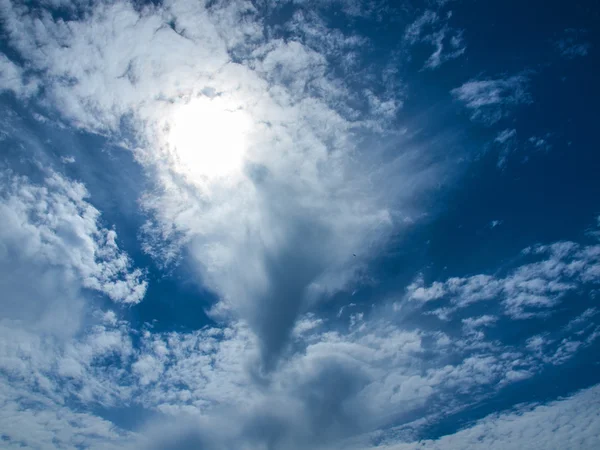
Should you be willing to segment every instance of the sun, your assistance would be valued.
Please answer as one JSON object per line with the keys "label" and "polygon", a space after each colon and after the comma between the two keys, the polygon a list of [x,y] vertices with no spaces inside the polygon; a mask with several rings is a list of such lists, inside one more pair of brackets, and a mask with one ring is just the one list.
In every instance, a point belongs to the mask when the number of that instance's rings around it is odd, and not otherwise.
{"label": "sun", "polygon": [[185,104],[177,105],[173,110],[169,122],[167,141],[169,149],[173,155],[177,165],[177,169],[185,173],[194,179],[211,181],[231,177],[241,172],[248,145],[248,135],[250,131],[252,122],[248,113],[232,102],[220,97],[199,97]]}

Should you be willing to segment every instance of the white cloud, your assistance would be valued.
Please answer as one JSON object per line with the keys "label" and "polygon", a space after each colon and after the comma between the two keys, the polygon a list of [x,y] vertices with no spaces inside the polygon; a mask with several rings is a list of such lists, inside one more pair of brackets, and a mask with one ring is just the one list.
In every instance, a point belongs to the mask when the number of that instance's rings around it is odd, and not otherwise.
{"label": "white cloud", "polygon": [[[67,416],[72,413],[62,405],[63,399],[74,396],[86,405],[138,406],[165,415],[157,422],[152,421],[140,430],[141,436],[133,436],[112,428],[112,432],[123,436],[116,448],[139,448],[145,441],[144,448],[190,448],[184,446],[208,445],[212,448],[261,448],[267,443],[292,449],[313,448],[334,448],[388,426],[409,423],[421,416],[435,420],[436,415],[459,411],[466,406],[452,399],[469,392],[471,401],[478,401],[496,393],[504,386],[534,375],[542,369],[541,361],[560,365],[586,344],[560,338],[556,343],[534,336],[522,349],[486,341],[483,334],[452,340],[436,331],[408,330],[393,323],[394,317],[386,313],[384,320],[372,315],[347,332],[335,332],[320,326],[307,317],[297,325],[302,335],[293,342],[300,350],[286,357],[267,381],[248,367],[260,346],[244,324],[232,324],[224,329],[210,328],[186,333],[141,331],[139,348],[134,348],[127,323],[120,322],[112,311],[97,317],[102,322],[77,341],[61,347],[23,333],[13,337],[13,350],[3,352],[3,369],[11,371],[19,381],[14,386],[32,390],[44,405],[46,416]],[[474,330],[494,324],[496,317],[482,316],[464,320],[464,326]],[[60,442],[87,432],[79,426],[67,423]],[[588,328],[591,313],[586,312],[569,327]],[[111,444],[115,434],[96,436],[100,448]],[[21,424],[16,430],[1,431],[15,440],[26,433]],[[40,426],[47,442],[59,429]],[[88,414],[89,420],[100,425],[105,422]],[[20,439],[33,448],[33,440]],[[41,448],[53,448],[51,443]]]}
{"label": "white cloud", "polygon": [[0,173],[0,215],[4,224],[0,229],[0,342],[0,394],[3,414],[1,432],[7,445],[34,448],[53,448],[60,445],[71,446],[88,445],[92,448],[116,448],[124,434],[117,432],[113,425],[91,414],[75,412],[65,405],[69,401],[94,402],[110,404],[123,396],[124,388],[116,382],[121,376],[114,360],[112,366],[99,364],[107,359],[127,360],[132,351],[129,330],[110,313],[102,317],[89,316],[97,307],[90,290],[103,295],[118,303],[137,303],[143,298],[147,285],[140,271],[132,268],[130,259],[117,245],[115,231],[101,227],[100,212],[87,201],[88,193],[83,185],[50,171],[37,174],[38,182],[6,170]]}
{"label": "white cloud", "polygon": [[475,334],[482,337],[483,333],[478,329],[494,325],[497,322],[498,318],[494,316],[488,315],[484,315],[479,317],[471,317],[464,319],[462,319],[463,329],[466,334]]}
{"label": "white cloud", "polygon": [[506,165],[508,157],[510,153],[515,151],[517,143],[517,134],[515,129],[505,129],[498,134],[494,140],[494,143],[500,148],[498,160],[497,164],[499,168],[504,168]]}
{"label": "white cloud", "polygon": [[405,33],[405,38],[411,43],[417,42],[421,39],[423,32],[423,28],[428,25],[431,25],[439,21],[440,19],[437,13],[430,10],[425,11],[425,12],[406,28]]}
{"label": "white cloud", "polygon": [[[83,186],[52,173],[40,184],[6,173],[0,212],[10,226],[0,231],[2,267],[20,275],[7,282],[17,302],[3,304],[11,319],[0,322],[1,395],[5,395],[10,426],[2,429],[12,446],[118,448],[325,448],[354,437],[459,411],[467,405],[454,399],[469,393],[474,403],[497,393],[505,386],[541,372],[543,364],[562,364],[598,336],[589,313],[568,327],[581,335],[526,336],[527,342],[512,344],[488,340],[482,330],[503,319],[490,314],[461,319],[457,334],[424,330],[404,321],[400,311],[352,311],[344,325],[334,328],[309,310],[320,300],[353,284],[355,277],[393,231],[419,215],[421,195],[439,179],[440,169],[431,165],[418,149],[400,147],[392,161],[380,157],[394,143],[386,132],[402,102],[401,89],[383,87],[386,76],[356,69],[367,39],[329,27],[305,11],[295,13],[283,40],[259,15],[251,2],[202,3],[176,0],[139,9],[126,1],[88,7],[85,14],[69,21],[4,0],[0,13],[7,30],[7,41],[31,69],[41,74],[41,106],[58,113],[69,125],[102,134],[131,148],[153,185],[140,202],[148,217],[145,249],[161,262],[188,258],[197,280],[220,296],[211,312],[225,324],[189,332],[137,330],[121,319],[121,311],[99,311],[87,299],[89,289],[128,306],[139,302],[147,291],[144,276],[117,245],[115,230],[105,229]],[[529,252],[545,260],[516,269],[508,276],[476,275],[426,284],[421,276],[409,288],[412,305],[452,299],[446,317],[472,304],[502,296],[505,313],[517,319],[554,304],[577,283],[597,282],[597,248],[573,244],[531,248]],[[435,50],[425,65],[433,68],[465,51],[462,35],[446,26],[446,19],[433,12],[407,31],[407,39],[433,44]],[[474,82],[458,96],[472,109],[520,104],[515,78]],[[243,146],[244,162],[237,161],[228,178],[208,173],[197,153],[219,149],[219,139]],[[139,408],[161,416],[140,428],[144,437],[134,436],[91,413],[105,409]],[[200,109],[205,122],[186,117],[183,133],[178,118]],[[210,119],[243,115],[243,127]],[[17,265],[6,262],[13,253],[21,255]],[[351,50],[339,66],[332,61]],[[12,63],[21,81],[26,72]],[[31,287],[22,281],[33,278],[39,283]]]}
{"label": "white cloud", "polygon": [[493,414],[479,421],[474,425],[436,440],[424,440],[417,443],[411,443],[374,447],[381,450],[439,449],[462,449],[466,448],[497,449],[527,448],[536,449],[595,449],[600,443],[600,415],[597,410],[597,405],[600,400],[600,386],[595,386],[579,392],[567,398],[554,401],[547,404],[524,405],[514,411],[498,414]]}
{"label": "white cloud", "polygon": [[559,242],[549,245],[539,245],[525,249],[522,254],[545,258],[540,261],[524,264],[514,269],[503,277],[480,274],[467,277],[452,277],[443,282],[437,281],[426,287],[422,276],[418,276],[414,282],[407,287],[407,298],[419,302],[429,302],[447,298],[454,309],[445,311],[449,314],[459,308],[464,308],[476,302],[496,300],[500,301],[506,315],[516,319],[523,319],[550,314],[555,306],[559,304],[565,293],[573,291],[579,287],[589,283],[597,285],[600,281],[600,251],[597,245],[581,245],[571,242]]}
{"label": "white cloud", "polygon": [[36,80],[28,79],[25,77],[23,69],[12,61],[4,54],[0,53],[0,92],[7,91],[12,91],[16,96],[24,98],[30,97],[36,93],[38,88],[38,84]]}
{"label": "white cloud", "polygon": [[471,80],[456,88],[451,91],[452,95],[458,100],[462,102],[471,112],[471,119],[489,125],[497,122],[508,114],[509,110],[514,107],[523,104],[531,103],[531,97],[528,91],[528,78],[524,75],[516,75],[508,78],[493,79]]}
{"label": "white cloud", "polygon": [[552,145],[548,142],[551,135],[552,134],[548,133],[542,137],[538,136],[531,136],[528,140],[528,142],[532,145],[535,150],[542,150],[547,151],[551,149]]}
{"label": "white cloud", "polygon": [[450,12],[444,15],[439,12],[427,10],[405,29],[404,38],[408,44],[413,45],[419,43],[426,43],[434,47],[434,51],[424,63],[424,69],[433,69],[450,60],[455,59],[464,54],[466,47],[463,36],[463,31],[454,29],[447,24],[452,16]]}
{"label": "white cloud", "polygon": [[[357,103],[369,105],[360,109],[343,76],[336,75],[331,61],[341,48],[364,46],[365,39],[327,29],[322,22],[311,28],[289,27],[297,36],[284,40],[267,38],[278,30],[266,28],[249,1],[206,7],[184,0],[138,11],[128,2],[92,6],[83,19],[65,22],[43,13],[38,21],[18,5],[8,4],[1,10],[9,31],[9,41],[33,69],[44,72],[45,102],[57,109],[63,117],[82,129],[118,136],[122,118],[127,118],[137,139],[131,146],[156,187],[141,202],[151,218],[145,228],[146,249],[154,256],[176,262],[178,247],[185,246],[205,286],[217,293],[223,303],[214,310],[229,311],[248,322],[262,343],[264,367],[273,366],[291,331],[295,320],[311,302],[350,283],[355,273],[400,222],[395,220],[401,209],[403,217],[418,212],[418,197],[435,183],[437,171],[412,148],[401,153],[396,160],[382,167],[378,149],[362,150],[361,135],[384,131],[402,102],[394,93],[373,85],[370,78],[355,78],[352,91],[366,93]],[[245,160],[229,179],[204,178],[205,172],[193,168],[204,163],[192,147],[184,154],[170,137],[174,119],[199,104],[225,104],[225,113],[235,111],[248,118],[249,126],[237,131],[211,124],[211,133],[203,132],[201,123],[182,134],[186,139],[210,153],[221,138],[235,134]],[[123,285],[115,284],[111,290],[113,296],[122,296]],[[296,25],[306,22],[301,15],[294,15]],[[360,251],[361,259],[351,257]]]}
{"label": "white cloud", "polygon": [[[81,288],[96,290],[121,303],[137,303],[144,297],[147,284],[140,269],[130,270],[131,262],[128,256],[117,247],[115,231],[99,226],[100,212],[85,200],[89,195],[82,184],[70,181],[55,173],[51,173],[45,178],[43,186],[34,184],[26,178],[3,172],[1,176],[0,203],[4,225],[0,231],[0,258],[5,279],[5,289],[7,300],[3,304],[9,317],[21,310],[30,317],[35,316],[32,312],[46,302],[38,300],[40,295],[47,298],[52,307],[59,307],[51,299],[55,297],[65,297],[56,292],[73,292],[67,296],[77,297],[77,291]],[[26,278],[39,280],[39,284],[25,282]]]}
{"label": "white cloud", "polygon": [[502,144],[506,143],[509,140],[515,137],[516,135],[516,130],[514,129],[507,129],[502,131],[501,131],[495,139],[495,142]]}
{"label": "white cloud", "polygon": [[[139,398],[147,408],[157,408],[178,422],[183,412],[199,418],[176,432],[179,437],[190,436],[188,445],[209,445],[214,448],[242,445],[257,449],[266,442],[289,448],[337,448],[337,443],[385,425],[395,418],[410,418],[424,413],[424,407],[430,402],[442,405],[453,392],[470,390],[518,381],[517,368],[523,365],[514,354],[475,354],[448,353],[449,347],[425,344],[430,335],[419,332],[405,331],[389,323],[376,321],[365,321],[364,326],[347,334],[324,331],[310,332],[297,344],[306,346],[304,351],[290,356],[270,378],[269,390],[265,391],[263,384],[248,383],[244,359],[239,358],[241,347],[247,355],[257,348],[242,329],[212,330],[188,334],[147,335],[138,361],[159,360],[167,370],[144,388]],[[178,436],[163,436],[173,425],[168,421],[155,430],[165,446]],[[226,435],[214,434],[210,429],[218,430],[224,421],[231,424]],[[426,352],[432,360],[426,371],[422,367],[422,355]],[[261,422],[262,432],[255,434],[252,427]],[[450,358],[459,358],[456,364],[448,364]]]}
{"label": "white cloud", "polygon": [[16,448],[36,449],[75,448],[103,449],[112,450],[121,449],[130,442],[134,441],[132,433],[117,428],[111,422],[89,413],[76,412],[64,405],[51,402],[48,398],[25,389],[20,389],[0,378],[0,418],[3,448],[9,449]]}

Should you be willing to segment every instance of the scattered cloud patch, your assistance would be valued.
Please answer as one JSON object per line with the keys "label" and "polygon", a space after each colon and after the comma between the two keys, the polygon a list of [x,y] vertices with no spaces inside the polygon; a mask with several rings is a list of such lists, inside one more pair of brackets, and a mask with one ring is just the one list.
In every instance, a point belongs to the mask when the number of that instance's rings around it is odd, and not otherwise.
{"label": "scattered cloud patch", "polygon": [[525,441],[540,448],[587,449],[594,448],[600,441],[600,418],[596,406],[600,398],[600,386],[596,386],[579,392],[567,398],[554,401],[547,404],[524,405],[514,411],[491,415],[454,434],[444,436],[436,440],[425,440],[415,443],[376,447],[381,450],[440,449],[459,449],[470,448],[493,449],[520,448]]}
{"label": "scattered cloud patch", "polygon": [[424,64],[423,69],[436,69],[444,63],[457,58],[464,54],[466,47],[463,35],[463,30],[457,30],[449,26],[449,22],[452,16],[451,12],[444,14],[431,10],[427,10],[405,29],[404,38],[409,45],[413,46],[418,43],[425,43],[435,48]]}
{"label": "scattered cloud patch", "polygon": [[[50,172],[46,177],[43,184],[35,184],[26,178],[4,170],[0,176],[0,206],[4,223],[1,231],[3,272],[11,275],[10,290],[6,285],[6,306],[11,310],[30,313],[37,308],[30,301],[41,306],[45,303],[37,301],[35,292],[60,299],[74,295],[82,288],[97,291],[107,296],[115,302],[133,304],[142,300],[148,285],[141,270],[131,268],[132,264],[127,254],[120,250],[116,241],[117,235],[114,230],[103,228],[100,224],[100,212],[87,202],[88,193],[83,185],[69,180],[56,173]],[[64,289],[70,290],[71,286],[74,290],[69,295],[58,293]],[[40,282],[32,284],[25,280],[33,278]],[[28,268],[33,269],[32,274],[27,274]]]}
{"label": "scattered cloud patch", "polygon": [[531,103],[532,99],[528,91],[529,79],[524,75],[516,75],[507,78],[495,79],[476,79],[466,82],[461,86],[452,90],[451,93],[455,99],[463,103],[466,108],[471,111],[471,120],[482,123],[486,125],[492,125],[508,115],[511,109],[520,105]]}
{"label": "scattered cloud patch", "polygon": [[552,145],[550,142],[551,135],[552,134],[548,133],[542,136],[531,136],[528,140],[529,144],[533,147],[534,150],[548,151],[552,149]]}
{"label": "scattered cloud patch", "polygon": [[557,49],[563,57],[570,59],[586,56],[589,52],[592,44],[585,39],[587,34],[586,30],[569,28],[565,30],[563,36],[555,44]]}
{"label": "scattered cloud patch", "polygon": [[498,160],[497,164],[500,169],[504,168],[506,166],[508,157],[516,148],[517,142],[517,134],[515,129],[505,129],[498,134],[494,140],[494,143],[500,148]]}
{"label": "scattered cloud patch", "polygon": [[581,286],[588,284],[597,285],[600,281],[600,248],[597,244],[582,245],[571,242],[559,242],[549,245],[538,245],[524,249],[522,254],[542,260],[521,265],[502,277],[482,274],[465,277],[453,277],[442,282],[436,281],[429,285],[425,284],[421,275],[407,289],[407,296],[409,300],[425,303],[446,299],[451,304],[451,309],[444,309],[439,313],[445,316],[452,312],[482,301],[496,301],[500,303],[505,314],[514,319],[524,319],[551,314],[566,293],[573,292]]}

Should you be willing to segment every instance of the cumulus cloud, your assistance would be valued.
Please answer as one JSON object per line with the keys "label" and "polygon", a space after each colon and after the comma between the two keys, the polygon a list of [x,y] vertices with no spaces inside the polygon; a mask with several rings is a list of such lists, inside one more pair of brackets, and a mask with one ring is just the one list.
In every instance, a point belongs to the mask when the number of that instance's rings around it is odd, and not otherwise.
{"label": "cumulus cloud", "polygon": [[3,300],[0,304],[4,318],[26,322],[37,328],[61,332],[71,329],[76,330],[82,307],[82,289],[97,291],[120,303],[137,303],[143,298],[147,284],[140,269],[131,269],[131,263],[127,255],[117,247],[115,231],[104,228],[99,224],[99,211],[86,201],[87,191],[82,184],[70,181],[55,173],[50,173],[40,186],[22,177],[5,170],[0,176],[0,209],[3,219],[3,226],[0,232],[0,262],[3,281]]}
{"label": "cumulus cloud", "polygon": [[[43,433],[46,448],[60,426],[53,427],[53,417],[70,417],[70,410],[63,410],[62,399],[75,398],[84,403],[140,408],[161,416],[141,426],[136,436],[114,427],[107,433],[88,438],[86,428],[80,421],[61,422],[61,444],[83,439],[90,447],[119,448],[196,448],[201,445],[213,448],[263,448],[267,446],[291,448],[368,448],[375,435],[393,440],[400,426],[420,428],[414,421],[423,418],[434,420],[440,414],[456,413],[466,406],[451,399],[469,392],[470,402],[482,400],[511,384],[540,372],[545,364],[562,364],[594,338],[589,329],[594,311],[586,311],[568,324],[568,334],[548,336],[533,335],[520,345],[511,345],[487,339],[483,330],[494,325],[499,319],[489,315],[463,319],[464,337],[450,336],[438,330],[415,330],[384,308],[381,313],[366,317],[360,326],[337,331],[322,327],[309,316],[300,321],[292,338],[298,350],[283,360],[267,384],[246,365],[261,347],[249,328],[240,322],[220,328],[211,327],[189,332],[155,332],[149,327],[140,331],[137,346],[133,341],[129,325],[110,312],[99,315],[97,324],[76,341],[60,346],[24,333],[2,341],[11,344],[4,349],[3,368],[12,372],[14,386],[34,390],[48,418],[42,423],[32,422],[35,432],[28,437],[22,423],[14,430],[1,431],[13,441],[33,447],[37,441],[32,437]],[[101,428],[107,423],[91,415],[84,415],[89,423]]]}
{"label": "cumulus cloud", "polygon": [[2,291],[0,303],[0,395],[4,414],[2,432],[3,440],[7,445],[46,448],[56,445],[87,445],[105,448],[112,441],[116,446],[121,437],[110,423],[88,413],[77,413],[65,406],[67,399],[108,403],[121,396],[120,389],[111,382],[117,369],[109,366],[100,368],[97,363],[116,354],[127,355],[131,350],[127,328],[109,315],[103,316],[89,315],[99,307],[90,293],[100,294],[120,304],[137,303],[143,298],[147,284],[141,272],[132,268],[130,259],[117,245],[115,231],[102,227],[99,212],[88,201],[85,187],[54,172],[45,171],[38,182],[6,170],[0,174],[0,213],[3,223],[0,232],[0,284]]}
{"label": "cumulus cloud", "polygon": [[459,87],[452,90],[451,93],[457,100],[463,103],[465,107],[471,111],[471,120],[482,123],[489,125],[496,123],[508,114],[510,110],[516,106],[531,103],[532,99],[528,91],[528,85],[529,81],[526,75],[515,75],[507,78],[472,80],[465,83]]}
{"label": "cumulus cloud", "polygon": [[124,444],[134,441],[130,433],[116,428],[112,422],[102,419],[94,414],[76,412],[66,406],[59,404],[54,404],[46,397],[24,389],[16,388],[0,379],[0,402],[1,406],[0,419],[2,423],[2,444],[5,449],[22,448],[52,449],[61,447],[72,448],[107,449],[111,450],[122,449]]}

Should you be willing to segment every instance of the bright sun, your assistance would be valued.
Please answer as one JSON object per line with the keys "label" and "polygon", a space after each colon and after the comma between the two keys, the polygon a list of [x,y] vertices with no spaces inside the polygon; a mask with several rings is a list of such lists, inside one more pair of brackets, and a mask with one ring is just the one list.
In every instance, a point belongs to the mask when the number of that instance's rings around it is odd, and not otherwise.
{"label": "bright sun", "polygon": [[183,172],[188,174],[195,179],[199,178],[211,180],[228,177],[240,172],[242,167],[247,146],[247,138],[252,123],[250,117],[246,112],[231,104],[219,97],[212,98],[200,97],[176,108],[172,114],[168,139],[169,146]]}

